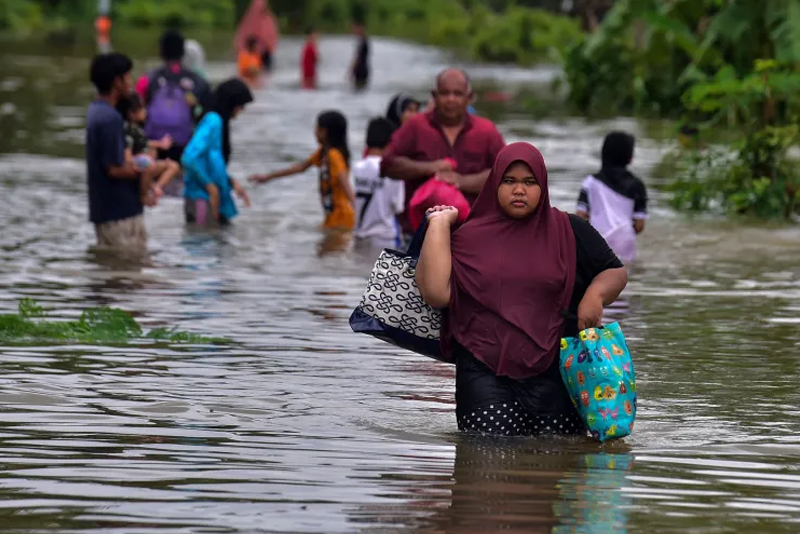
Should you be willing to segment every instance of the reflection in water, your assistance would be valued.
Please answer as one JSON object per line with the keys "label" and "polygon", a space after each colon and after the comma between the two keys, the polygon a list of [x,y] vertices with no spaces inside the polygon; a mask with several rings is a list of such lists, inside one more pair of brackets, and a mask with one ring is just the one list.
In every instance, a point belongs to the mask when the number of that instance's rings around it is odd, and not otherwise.
{"label": "reflection in water", "polygon": [[557,450],[552,442],[532,442],[528,440],[483,440],[464,437],[457,442],[452,491],[452,502],[443,521],[435,520],[437,531],[454,533],[505,532],[548,533],[553,532],[626,533],[625,502],[620,489],[627,484],[625,476],[631,460],[630,455],[598,453],[576,454],[566,442],[566,450]]}
{"label": "reflection in water", "polygon": [[[168,534],[191,532],[526,532],[726,533],[750,530],[766,534],[793,532],[800,517],[800,365],[795,355],[800,293],[800,229],[747,227],[712,220],[684,221],[669,211],[655,188],[652,218],[640,242],[641,266],[634,270],[621,308],[609,310],[608,320],[621,320],[636,364],[640,401],[636,432],[622,444],[600,446],[583,441],[483,441],[456,435],[453,368],[350,332],[347,322],[381,247],[366,251],[343,236],[321,234],[317,178],[310,174],[252,190],[253,204],[229,228],[198,231],[184,226],[181,200],[167,198],[146,213],[150,254],[147,262],[123,261],[86,248],[96,240],[86,215],[83,115],[92,94],[86,74],[94,43],[79,43],[56,49],[37,43],[1,43],[0,54],[0,172],[0,312],[13,312],[22,297],[37,298],[56,318],[73,319],[85,307],[108,305],[131,311],[145,328],[165,326],[232,338],[237,343],[211,347],[148,343],[120,346],[3,346],[0,380],[0,524],[5,531],[133,532]],[[398,90],[423,96],[446,59],[436,50],[376,38],[373,83],[368,91],[354,95],[342,75],[353,52],[351,38],[325,39],[319,91],[298,91],[301,40],[283,39],[272,79],[232,129],[235,152],[229,172],[239,178],[304,158],[317,147],[309,131],[318,112],[336,105],[347,115],[354,141]],[[598,141],[611,129],[639,130],[630,119],[588,123],[580,118],[535,119],[523,114],[504,116],[499,108],[500,128],[508,141],[533,140],[548,161],[553,204],[571,210],[582,178],[599,166]],[[115,31],[115,49],[134,53],[137,73],[157,64],[157,33]],[[554,70],[470,66],[477,87],[490,78],[510,85],[547,82]],[[227,53],[230,35],[193,35],[213,54],[207,70],[214,81],[231,76],[236,69]],[[633,172],[645,177],[664,149],[646,138],[638,142]]]}
{"label": "reflection in water", "polygon": [[559,534],[563,532],[580,532],[588,534],[614,533],[627,534],[627,513],[632,501],[623,490],[632,486],[627,477],[630,473],[633,459],[630,454],[610,453],[595,453],[585,455],[578,459],[583,461],[583,468],[567,473],[559,482],[559,495],[553,506],[556,515],[564,526],[553,529],[553,534]]}
{"label": "reflection in water", "polygon": [[351,249],[353,241],[352,233],[333,230],[323,231],[323,236],[317,246],[317,253],[319,257],[322,257],[330,255],[343,254],[347,252]]}

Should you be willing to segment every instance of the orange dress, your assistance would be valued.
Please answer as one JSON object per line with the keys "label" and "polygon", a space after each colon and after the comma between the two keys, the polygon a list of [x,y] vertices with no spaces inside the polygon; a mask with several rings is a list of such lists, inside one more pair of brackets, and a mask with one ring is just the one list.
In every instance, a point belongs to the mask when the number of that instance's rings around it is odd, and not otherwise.
{"label": "orange dress", "polygon": [[308,163],[315,166],[319,167],[319,185],[322,204],[325,214],[324,228],[330,229],[351,230],[355,227],[355,211],[347,196],[346,191],[341,181],[343,174],[346,178],[349,171],[345,158],[339,150],[331,149],[324,151],[320,148],[310,156]]}
{"label": "orange dress", "polygon": [[243,50],[238,54],[238,71],[240,77],[248,81],[257,81],[259,75],[263,69],[261,58],[258,53],[253,53]]}

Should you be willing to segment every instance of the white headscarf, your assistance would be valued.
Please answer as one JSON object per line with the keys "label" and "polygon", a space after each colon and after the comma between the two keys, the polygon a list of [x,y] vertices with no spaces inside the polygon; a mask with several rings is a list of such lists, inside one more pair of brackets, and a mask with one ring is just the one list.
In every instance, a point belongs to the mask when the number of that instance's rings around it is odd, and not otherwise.
{"label": "white headscarf", "polygon": [[205,53],[201,44],[197,41],[192,39],[185,40],[185,55],[184,53],[183,63],[185,67],[194,71],[198,74],[205,78],[206,77],[205,68]]}

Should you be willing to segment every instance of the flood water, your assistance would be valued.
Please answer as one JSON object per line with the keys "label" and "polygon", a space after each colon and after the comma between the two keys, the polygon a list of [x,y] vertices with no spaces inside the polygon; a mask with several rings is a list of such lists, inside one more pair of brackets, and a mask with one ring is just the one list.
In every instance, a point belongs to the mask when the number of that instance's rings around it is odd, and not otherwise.
{"label": "flood water", "polygon": [[[3,42],[0,53],[0,313],[14,312],[19,298],[35,297],[56,317],[75,318],[83,308],[105,304],[131,311],[145,327],[164,325],[234,340],[234,344],[214,346],[29,344],[0,347],[0,531],[12,533],[356,532],[771,533],[800,531],[800,396],[796,327],[800,321],[800,231],[785,227],[753,228],[709,218],[689,220],[671,211],[649,172],[667,146],[641,137],[633,167],[651,186],[652,218],[641,240],[641,262],[612,317],[622,321],[636,363],[640,401],[636,432],[624,441],[602,446],[583,440],[526,439],[500,440],[460,436],[455,428],[453,368],[350,332],[346,319],[363,291],[374,257],[351,251],[346,243],[325,240],[318,230],[322,215],[313,173],[250,189],[254,204],[227,231],[206,233],[184,229],[180,199],[168,199],[146,214],[151,240],[149,265],[112,262],[92,251],[93,230],[88,223],[82,142],[84,109],[92,95],[87,73],[91,47]],[[276,59],[277,72],[233,128],[233,175],[241,177],[307,156],[314,148],[313,119],[323,108],[341,108],[351,120],[351,150],[360,154],[367,119],[382,112],[394,91],[409,90],[421,96],[449,57],[435,50],[381,39],[374,42],[374,83],[365,94],[352,94],[344,82],[354,43],[343,37],[323,40],[321,91],[299,91],[299,41],[284,40]],[[582,178],[597,167],[601,136],[613,126],[643,132],[630,120],[595,123],[506,113],[495,117],[507,141],[528,140],[540,147],[549,166],[555,204],[571,210]],[[527,69],[471,67],[476,83],[530,85],[546,83],[553,69]],[[217,81],[233,73],[225,39],[207,39],[210,75]],[[153,36],[138,33],[120,42],[137,60],[137,69],[156,64]]]}

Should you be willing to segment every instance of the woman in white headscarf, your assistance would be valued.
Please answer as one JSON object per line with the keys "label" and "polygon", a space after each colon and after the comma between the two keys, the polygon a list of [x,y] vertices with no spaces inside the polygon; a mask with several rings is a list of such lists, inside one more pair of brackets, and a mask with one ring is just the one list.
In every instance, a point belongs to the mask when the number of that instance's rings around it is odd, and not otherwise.
{"label": "woman in white headscarf", "polygon": [[208,78],[205,69],[205,53],[201,44],[198,41],[191,39],[186,40],[184,45],[185,51],[183,62],[185,67],[192,70],[204,78]]}

